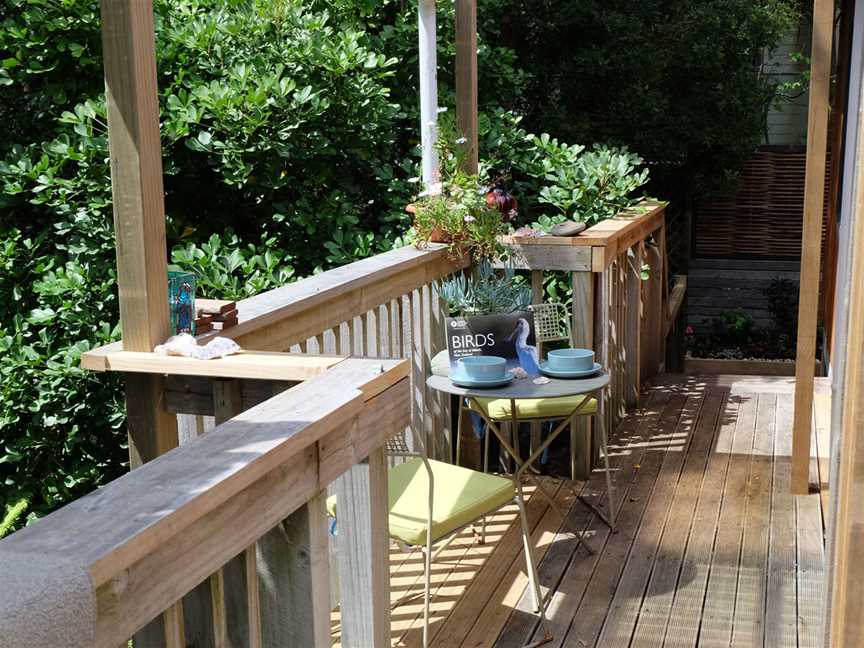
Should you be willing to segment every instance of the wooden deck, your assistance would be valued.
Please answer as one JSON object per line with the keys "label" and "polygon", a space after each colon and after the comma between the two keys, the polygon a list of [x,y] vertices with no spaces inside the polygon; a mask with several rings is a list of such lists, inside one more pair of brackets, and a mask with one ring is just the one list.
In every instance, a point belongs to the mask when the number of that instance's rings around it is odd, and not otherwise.
{"label": "wooden deck", "polygon": [[[609,442],[621,510],[614,535],[582,505],[575,505],[571,482],[548,479],[548,484],[574,520],[584,527],[598,553],[591,556],[561,529],[561,520],[539,497],[529,500],[528,510],[544,588],[553,647],[769,646],[802,648],[821,645],[821,603],[826,492],[797,498],[789,495],[793,383],[792,378],[667,376],[649,388],[640,411],[625,418]],[[515,648],[542,636],[535,614],[530,613],[522,549],[515,507],[507,507],[489,521],[487,545],[476,545],[470,531],[459,535],[434,564],[432,646]],[[828,384],[818,381],[810,482],[827,484]],[[422,563],[419,552],[403,553],[393,548],[391,588],[394,602],[408,593],[422,592]],[[392,640],[393,646],[421,646],[422,598],[394,607]],[[598,470],[587,483],[574,485],[599,502],[604,492],[604,476]]]}

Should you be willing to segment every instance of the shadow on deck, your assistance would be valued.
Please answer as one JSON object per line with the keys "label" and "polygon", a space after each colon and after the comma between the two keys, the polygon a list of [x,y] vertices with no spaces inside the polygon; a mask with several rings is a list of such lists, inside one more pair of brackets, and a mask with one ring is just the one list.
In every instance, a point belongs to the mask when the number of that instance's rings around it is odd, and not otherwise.
{"label": "shadow on deck", "polygon": [[[624,419],[610,440],[619,511],[616,533],[612,533],[583,506],[574,506],[573,486],[602,503],[604,476],[597,470],[586,484],[549,479],[547,484],[599,551],[591,556],[561,529],[561,520],[541,498],[531,498],[528,508],[553,640],[549,645],[588,648],[595,646],[821,646],[823,547],[826,487],[818,494],[794,498],[789,492],[794,381],[789,378],[666,376],[654,381],[644,396],[642,408]],[[486,546],[477,545],[470,530],[462,533],[439,557],[433,568],[432,646],[512,648],[542,637],[536,616],[531,613],[515,507],[507,507],[490,520]],[[811,482],[827,484],[827,449],[830,408],[827,384],[817,379]],[[394,547],[391,556],[392,600],[422,590],[422,560],[419,552],[404,553]],[[393,646],[421,646],[422,597],[392,610]]]}

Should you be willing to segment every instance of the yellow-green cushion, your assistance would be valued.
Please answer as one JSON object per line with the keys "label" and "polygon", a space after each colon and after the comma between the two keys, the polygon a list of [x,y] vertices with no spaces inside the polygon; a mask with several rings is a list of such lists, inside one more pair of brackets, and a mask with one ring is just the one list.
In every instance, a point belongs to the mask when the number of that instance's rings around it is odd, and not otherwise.
{"label": "yellow-green cushion", "polygon": [[[433,528],[432,532],[433,542],[495,510],[514,498],[515,493],[512,480],[437,461],[430,460],[434,478]],[[428,509],[428,475],[421,458],[413,458],[390,469],[388,474],[389,490],[389,528],[390,536],[412,545],[424,545],[426,541],[426,532]],[[336,517],[336,496],[327,499],[327,508],[330,515]]]}
{"label": "yellow-green cushion", "polygon": [[[577,395],[566,397],[530,399],[515,399],[519,419],[548,419],[569,417],[587,396]],[[476,408],[475,404],[480,407],[487,417],[493,420],[508,420],[512,418],[511,405],[510,399],[482,398],[471,399],[471,407]],[[592,398],[578,413],[579,415],[596,413],[597,409],[597,400]]]}

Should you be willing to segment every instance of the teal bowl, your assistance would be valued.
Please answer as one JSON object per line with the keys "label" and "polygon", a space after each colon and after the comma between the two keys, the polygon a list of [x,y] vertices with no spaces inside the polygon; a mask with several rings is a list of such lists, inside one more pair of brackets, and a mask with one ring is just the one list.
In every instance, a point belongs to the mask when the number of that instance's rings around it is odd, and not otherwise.
{"label": "teal bowl", "polygon": [[506,375],[506,361],[504,358],[495,356],[472,356],[458,360],[457,366],[462,374],[467,377],[474,380],[490,380],[503,379]]}
{"label": "teal bowl", "polygon": [[556,371],[567,372],[576,372],[589,371],[594,368],[594,351],[590,349],[574,348],[565,348],[567,349],[554,350],[549,352],[547,358],[549,369]]}

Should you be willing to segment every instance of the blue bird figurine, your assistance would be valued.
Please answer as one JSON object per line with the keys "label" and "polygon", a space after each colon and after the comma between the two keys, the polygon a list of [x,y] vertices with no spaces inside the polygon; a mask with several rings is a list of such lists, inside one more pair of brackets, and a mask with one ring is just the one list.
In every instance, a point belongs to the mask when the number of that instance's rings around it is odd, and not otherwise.
{"label": "blue bird figurine", "polygon": [[530,332],[530,327],[528,321],[523,318],[519,318],[513,331],[505,341],[513,341],[515,338],[515,347],[520,366],[531,376],[536,376],[540,374],[539,365],[539,357],[537,347],[528,344],[528,339]]}

